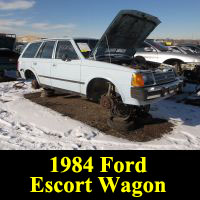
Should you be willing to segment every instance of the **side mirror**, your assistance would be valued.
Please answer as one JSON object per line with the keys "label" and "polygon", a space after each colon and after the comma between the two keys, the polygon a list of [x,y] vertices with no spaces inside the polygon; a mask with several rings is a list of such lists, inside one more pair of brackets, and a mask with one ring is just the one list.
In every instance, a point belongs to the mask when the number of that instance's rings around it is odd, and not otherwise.
{"label": "side mirror", "polygon": [[64,61],[71,61],[71,60],[67,54],[68,53],[66,53],[62,55],[61,59]]}
{"label": "side mirror", "polygon": [[145,47],[144,50],[146,52],[153,52],[153,48],[149,47]]}

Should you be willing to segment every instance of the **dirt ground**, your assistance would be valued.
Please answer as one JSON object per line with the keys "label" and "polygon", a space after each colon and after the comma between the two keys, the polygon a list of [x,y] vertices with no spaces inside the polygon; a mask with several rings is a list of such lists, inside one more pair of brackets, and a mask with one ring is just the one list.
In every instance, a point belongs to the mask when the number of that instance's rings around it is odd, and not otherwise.
{"label": "dirt ground", "polygon": [[144,142],[160,138],[165,134],[169,134],[173,129],[173,124],[165,120],[161,119],[152,119],[151,123],[145,124],[138,122],[136,130],[131,130],[127,132],[121,132],[111,129],[107,124],[107,119],[109,115],[109,112],[101,107],[100,105],[78,96],[70,95],[67,94],[63,95],[56,95],[52,97],[40,97],[40,93],[35,93],[31,94],[26,94],[25,97],[33,102],[52,109],[60,113],[64,116],[68,116],[76,120],[78,120],[91,126],[107,134],[117,137],[123,138],[132,141]]}

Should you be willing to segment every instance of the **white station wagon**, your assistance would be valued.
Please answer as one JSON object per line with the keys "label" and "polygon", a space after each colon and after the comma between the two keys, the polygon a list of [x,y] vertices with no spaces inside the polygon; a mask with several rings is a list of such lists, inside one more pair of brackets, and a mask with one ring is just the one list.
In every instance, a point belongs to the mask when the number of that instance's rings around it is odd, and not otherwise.
{"label": "white station wagon", "polygon": [[181,88],[182,84],[181,80],[177,76],[173,69],[168,65],[149,62],[142,59],[139,57],[133,58],[137,48],[147,37],[160,22],[158,18],[142,12],[130,10],[121,10],[105,32],[100,40],[85,38],[75,38],[45,39],[40,41],[36,41],[28,45],[19,58],[18,70],[22,78],[28,79],[32,77],[46,91],[52,92],[57,90],[74,92],[83,95],[92,100],[99,101],[101,105],[111,111],[111,120],[118,117],[127,120],[133,119],[139,113],[148,111],[149,105],[162,99],[170,96],[174,94]]}

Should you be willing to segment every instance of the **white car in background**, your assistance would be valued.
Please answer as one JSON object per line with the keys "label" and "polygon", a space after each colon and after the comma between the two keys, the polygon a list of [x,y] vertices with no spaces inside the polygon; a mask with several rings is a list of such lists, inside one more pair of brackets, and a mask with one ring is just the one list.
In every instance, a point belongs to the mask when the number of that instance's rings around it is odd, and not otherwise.
{"label": "white car in background", "polygon": [[136,52],[135,57],[138,56],[144,57],[147,61],[151,61],[155,62],[168,64],[173,65],[180,65],[184,63],[200,63],[200,57],[194,54],[184,54],[180,52],[176,52],[172,51],[167,47],[159,43],[152,40],[145,40],[139,47]]}

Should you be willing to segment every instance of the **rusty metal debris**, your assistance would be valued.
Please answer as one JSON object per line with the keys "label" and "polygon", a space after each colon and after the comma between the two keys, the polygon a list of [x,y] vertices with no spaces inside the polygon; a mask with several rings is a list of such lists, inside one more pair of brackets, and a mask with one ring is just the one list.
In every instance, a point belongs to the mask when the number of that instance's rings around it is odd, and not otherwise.
{"label": "rusty metal debris", "polygon": [[25,88],[23,87],[27,84],[23,81],[19,82],[18,82],[13,85],[13,88],[18,89],[20,89]]}
{"label": "rusty metal debris", "polygon": [[103,108],[110,109],[113,107],[113,103],[114,103],[111,97],[104,95],[103,95],[100,100],[100,104]]}
{"label": "rusty metal debris", "polygon": [[181,64],[181,76],[182,74],[186,81],[188,81],[194,83],[200,84],[200,63],[189,63],[185,64]]}

